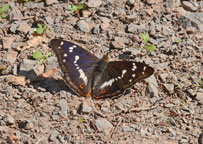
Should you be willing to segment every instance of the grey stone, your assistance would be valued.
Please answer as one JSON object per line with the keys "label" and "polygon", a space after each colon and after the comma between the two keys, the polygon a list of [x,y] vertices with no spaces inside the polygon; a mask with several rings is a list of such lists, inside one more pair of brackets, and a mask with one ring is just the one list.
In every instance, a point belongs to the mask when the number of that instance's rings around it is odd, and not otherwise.
{"label": "grey stone", "polygon": [[58,0],[46,0],[46,5],[50,5],[58,3]]}
{"label": "grey stone", "polygon": [[60,110],[59,115],[65,118],[67,117],[67,108],[68,110],[67,105],[67,101],[65,99],[61,99],[59,102],[59,104]]}
{"label": "grey stone", "polygon": [[15,122],[14,118],[10,115],[7,114],[4,120],[6,123],[10,124],[14,124]]}
{"label": "grey stone", "polygon": [[186,118],[182,117],[182,121],[186,124],[188,124],[188,122]]}
{"label": "grey stone", "polygon": [[[173,118],[169,118],[170,124],[174,126],[176,126],[177,125],[175,120]],[[164,116],[163,118],[165,118]]]}
{"label": "grey stone", "polygon": [[20,140],[22,136],[22,133],[19,131],[15,131],[14,133],[16,137],[17,136]]}
{"label": "grey stone", "polygon": [[130,127],[125,125],[125,126],[122,127],[123,131],[126,132],[134,132],[136,130],[132,128],[130,128]]}
{"label": "grey stone", "polygon": [[101,107],[101,110],[104,112],[109,112],[109,109],[105,107]]}
{"label": "grey stone", "polygon": [[165,8],[170,8],[179,7],[181,4],[180,0],[165,0],[164,3],[164,5],[167,7]]}
{"label": "grey stone", "polygon": [[0,126],[6,126],[6,122],[4,120],[0,120]]}
{"label": "grey stone", "polygon": [[159,75],[162,81],[165,82],[166,82],[166,81],[168,77],[168,73],[164,73]]}
{"label": "grey stone", "polygon": [[[62,18],[60,15],[58,16],[56,16],[55,20],[54,18],[54,22],[55,24],[60,23],[60,22]],[[71,7],[71,9],[72,9],[72,8]]]}
{"label": "grey stone", "polygon": [[13,95],[14,100],[15,99],[20,99],[22,97],[16,93]]}
{"label": "grey stone", "polygon": [[30,30],[31,32],[31,26],[26,22],[22,22],[20,23],[19,24],[19,25],[17,29],[19,31],[24,34],[27,34]]}
{"label": "grey stone", "polygon": [[174,107],[174,104],[166,104],[165,107],[169,108]]}
{"label": "grey stone", "polygon": [[46,20],[49,25],[55,24],[54,23],[54,19],[52,17],[48,16],[44,18],[46,19]]}
{"label": "grey stone", "polygon": [[188,143],[188,140],[184,138],[183,137],[180,141],[181,144],[184,143]]}
{"label": "grey stone", "polygon": [[131,15],[127,15],[125,18],[125,23],[131,23],[135,21],[137,19],[138,15],[137,14],[133,14]]}
{"label": "grey stone", "polygon": [[197,11],[198,7],[198,4],[193,2],[185,1],[183,1],[182,4],[185,9],[189,11],[193,11],[191,12]]}
{"label": "grey stone", "polygon": [[174,93],[174,84],[170,84],[164,83],[166,84],[163,84],[165,88],[170,94]]}
{"label": "grey stone", "polygon": [[92,107],[91,107],[84,101],[82,104],[82,112],[85,113],[90,113],[92,111]]}
{"label": "grey stone", "polygon": [[27,121],[27,123],[24,128],[24,129],[29,130],[34,129],[34,123],[29,121]]}
{"label": "grey stone", "polygon": [[121,104],[120,102],[116,104],[115,107],[119,110],[120,110],[124,111],[125,109],[123,105],[124,104]]}
{"label": "grey stone", "polygon": [[18,68],[17,64],[14,64],[13,69],[13,74],[16,75],[17,75],[17,72]]}
{"label": "grey stone", "polygon": [[57,115],[51,115],[52,120],[56,120],[56,121],[60,119],[61,118]]}
{"label": "grey stone", "polygon": [[188,27],[193,26],[197,28],[199,30],[201,31],[199,32],[203,32],[203,21],[202,16],[203,18],[203,13],[198,13],[190,12],[192,13],[187,13],[187,15],[185,15],[181,16],[179,20],[182,25],[185,29]]}
{"label": "grey stone", "polygon": [[126,14],[125,10],[119,7],[116,7],[114,13],[113,12],[114,16],[126,15]]}
{"label": "grey stone", "polygon": [[109,18],[105,17],[99,17],[99,19],[103,22],[101,23],[108,24],[109,24],[111,20]]}
{"label": "grey stone", "polygon": [[113,47],[113,48],[117,49],[121,49],[125,48],[125,44],[123,42],[119,41],[112,41],[111,44]]}
{"label": "grey stone", "polygon": [[57,136],[57,137],[62,144],[66,143],[65,142],[65,140],[64,136],[60,135]]}
{"label": "grey stone", "polygon": [[203,92],[197,92],[196,97],[197,100],[203,104]]}
{"label": "grey stone", "polygon": [[36,65],[37,62],[35,60],[23,59],[22,63],[20,65],[20,71],[29,71],[33,69],[34,65]]}
{"label": "grey stone", "polygon": [[44,8],[44,2],[34,3],[36,2],[29,2],[27,3],[26,4],[26,8],[31,9],[36,9],[34,8],[39,9]]}
{"label": "grey stone", "polygon": [[7,49],[11,48],[13,41],[14,43],[15,38],[11,37],[3,37],[2,39],[2,43],[3,49]]}
{"label": "grey stone", "polygon": [[90,29],[88,24],[85,20],[82,20],[78,21],[77,25],[82,32],[86,32],[86,33],[90,31]]}
{"label": "grey stone", "polygon": [[188,89],[187,91],[191,96],[195,96],[196,95],[196,91],[192,89]]}
{"label": "grey stone", "polygon": [[166,36],[174,34],[173,33],[173,32],[169,27],[165,26],[164,27],[163,25],[162,30],[163,35],[167,35]]}
{"label": "grey stone", "polygon": [[102,1],[100,0],[88,0],[88,4],[87,2],[88,7],[92,8],[91,7],[93,8],[100,7],[102,3]]}
{"label": "grey stone", "polygon": [[168,130],[170,133],[170,137],[175,137],[176,136],[176,132],[177,131],[173,130],[173,128],[169,127]]}
{"label": "grey stone", "polygon": [[157,99],[158,95],[158,84],[156,80],[155,76],[150,76],[149,78],[145,79],[146,83],[147,81],[149,85],[148,85],[146,93],[148,96],[149,94],[151,98],[156,97]]}
{"label": "grey stone", "polygon": [[[58,69],[56,73],[56,75],[60,75],[59,71],[61,70],[58,68],[58,62],[57,57],[51,57],[47,59],[46,64],[47,64],[45,70],[46,72],[52,69]],[[54,74],[54,76],[55,76],[55,75]]]}
{"label": "grey stone", "polygon": [[145,129],[141,128],[140,131],[141,135],[144,136],[146,135],[147,131]]}
{"label": "grey stone", "polygon": [[11,64],[15,63],[15,62],[17,58],[18,52],[12,50],[7,53],[5,55],[4,61],[9,62]]}
{"label": "grey stone", "polygon": [[115,41],[120,42],[127,44],[129,44],[129,39],[125,37],[115,37]]}
{"label": "grey stone", "polygon": [[131,6],[132,5],[134,5],[135,1],[136,0],[128,0],[127,3],[127,4]]}
{"label": "grey stone", "polygon": [[54,141],[58,135],[60,133],[58,131],[54,130],[51,132],[51,134],[49,138],[51,141]]}
{"label": "grey stone", "polygon": [[152,39],[154,38],[149,38],[149,42],[155,45],[158,45],[158,40]]}
{"label": "grey stone", "polygon": [[39,76],[44,73],[44,65],[38,64],[37,65],[33,67],[33,69],[36,75]]}
{"label": "grey stone", "polygon": [[139,33],[141,33],[143,30],[144,29],[143,26],[139,25],[136,25],[132,23],[130,24],[129,24],[127,28],[128,32],[136,34]]}
{"label": "grey stone", "polygon": [[100,32],[100,25],[96,25],[93,29],[93,33],[95,34],[99,34]]}
{"label": "grey stone", "polygon": [[33,68],[37,63],[37,61],[27,59],[23,59],[22,63],[20,64],[20,68],[19,75],[27,76],[26,77],[26,78],[31,80],[31,81],[36,79],[37,77],[36,73],[34,72]]}
{"label": "grey stone", "polygon": [[156,0],[146,0],[146,3],[151,4],[149,5],[156,3]]}
{"label": "grey stone", "polygon": [[11,8],[11,11],[9,15],[10,15],[10,18],[9,18],[11,22],[13,19],[19,19],[23,18],[23,15],[18,7],[17,8],[14,2],[10,2],[9,4]]}
{"label": "grey stone", "polygon": [[18,25],[17,23],[12,23],[10,26],[9,30],[14,33],[16,32]]}
{"label": "grey stone", "polygon": [[99,119],[95,120],[95,124],[97,128],[98,131],[101,132],[102,132],[108,135],[108,133],[109,135],[111,131],[113,127],[113,126],[109,121],[103,118],[97,118]]}

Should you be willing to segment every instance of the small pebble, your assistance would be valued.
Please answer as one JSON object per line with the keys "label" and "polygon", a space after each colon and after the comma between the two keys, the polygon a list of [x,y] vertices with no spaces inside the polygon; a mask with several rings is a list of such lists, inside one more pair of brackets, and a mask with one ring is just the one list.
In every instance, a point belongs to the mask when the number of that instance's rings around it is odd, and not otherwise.
{"label": "small pebble", "polygon": [[82,32],[86,32],[86,33],[90,31],[90,29],[88,23],[84,20],[80,20],[77,24],[79,28]]}
{"label": "small pebble", "polygon": [[113,126],[109,121],[103,118],[99,118],[95,120],[95,124],[97,128],[97,129],[99,132],[103,132],[108,135],[108,133],[109,135],[111,131],[113,127]]}

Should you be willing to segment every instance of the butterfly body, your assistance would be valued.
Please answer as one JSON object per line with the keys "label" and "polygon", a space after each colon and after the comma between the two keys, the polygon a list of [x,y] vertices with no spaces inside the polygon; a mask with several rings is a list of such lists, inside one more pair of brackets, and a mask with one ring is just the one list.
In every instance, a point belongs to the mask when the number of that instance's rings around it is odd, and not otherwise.
{"label": "butterfly body", "polygon": [[59,64],[64,74],[67,84],[76,94],[87,97],[91,95],[93,97],[98,99],[103,98],[115,96],[121,94],[128,88],[133,86],[136,82],[146,78],[152,75],[154,71],[154,69],[144,63],[128,61],[108,61],[108,56],[104,55],[100,60],[94,55],[85,49],[71,42],[66,41],[57,39],[53,39],[51,42],[51,46],[55,52],[59,62]]}

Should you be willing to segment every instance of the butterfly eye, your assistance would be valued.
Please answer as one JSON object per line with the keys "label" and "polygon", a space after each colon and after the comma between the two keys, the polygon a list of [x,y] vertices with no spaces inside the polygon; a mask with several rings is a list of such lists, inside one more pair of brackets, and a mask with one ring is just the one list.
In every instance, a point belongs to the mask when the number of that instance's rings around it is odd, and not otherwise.
{"label": "butterfly eye", "polygon": [[83,89],[84,88],[84,84],[80,84],[80,88]]}
{"label": "butterfly eye", "polygon": [[104,94],[106,91],[107,90],[103,89],[101,90],[101,94]]}

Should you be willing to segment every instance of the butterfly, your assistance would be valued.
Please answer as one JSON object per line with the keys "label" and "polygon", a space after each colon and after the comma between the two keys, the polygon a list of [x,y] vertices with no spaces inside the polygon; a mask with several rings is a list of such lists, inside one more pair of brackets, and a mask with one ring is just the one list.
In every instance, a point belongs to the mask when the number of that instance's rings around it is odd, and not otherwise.
{"label": "butterfly", "polygon": [[85,49],[74,43],[68,41],[57,39],[53,39],[50,44],[56,55],[59,62],[59,65],[64,73],[64,77],[68,86],[78,95],[89,97],[91,95],[92,97],[97,99],[117,96],[123,93],[126,89],[131,87],[137,82],[146,78],[150,76],[154,73],[154,69],[143,62],[125,61],[109,61],[108,55],[104,55],[101,59],[97,58],[96,56]]}

